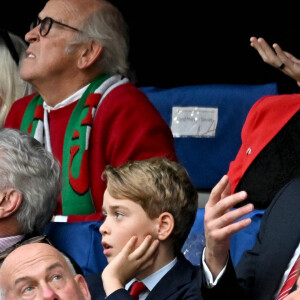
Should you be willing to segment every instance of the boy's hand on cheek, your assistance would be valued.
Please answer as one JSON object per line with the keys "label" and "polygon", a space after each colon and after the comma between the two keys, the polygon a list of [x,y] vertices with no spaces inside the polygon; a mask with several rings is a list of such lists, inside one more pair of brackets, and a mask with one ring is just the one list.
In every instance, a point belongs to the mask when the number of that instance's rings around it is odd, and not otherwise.
{"label": "boy's hand on cheek", "polygon": [[159,243],[158,240],[153,240],[149,234],[141,244],[133,251],[135,245],[137,241],[137,237],[133,236],[126,244],[120,252],[105,268],[102,273],[102,279],[104,288],[107,296],[116,290],[122,288],[124,288],[125,284],[135,277],[137,273],[144,270],[153,264],[155,259],[156,253],[157,248]]}

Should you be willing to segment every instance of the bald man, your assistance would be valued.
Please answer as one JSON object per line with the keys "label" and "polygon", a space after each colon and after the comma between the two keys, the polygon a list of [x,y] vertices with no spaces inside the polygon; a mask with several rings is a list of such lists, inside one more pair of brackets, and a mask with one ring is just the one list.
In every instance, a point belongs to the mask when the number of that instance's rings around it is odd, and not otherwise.
{"label": "bald man", "polygon": [[1,266],[0,273],[1,300],[33,299],[38,300],[42,299],[83,300],[90,300],[91,298],[86,281],[82,275],[76,273],[70,261],[63,256],[59,251],[49,244],[41,243],[33,243],[18,247],[8,255]]}

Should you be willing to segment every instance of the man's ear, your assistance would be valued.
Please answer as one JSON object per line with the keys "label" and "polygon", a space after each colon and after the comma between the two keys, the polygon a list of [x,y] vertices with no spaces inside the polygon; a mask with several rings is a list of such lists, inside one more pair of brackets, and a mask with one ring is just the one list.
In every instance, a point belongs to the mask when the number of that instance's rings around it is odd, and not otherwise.
{"label": "man's ear", "polygon": [[81,274],[79,274],[75,275],[75,278],[74,278],[78,285],[78,286],[82,293],[84,297],[83,299],[86,300],[90,300],[91,298],[91,297],[86,280],[84,278]]}
{"label": "man's ear", "polygon": [[96,43],[93,41],[84,44],[84,48],[81,50],[77,65],[79,69],[85,69],[92,65],[95,61],[100,55],[103,49],[103,48],[100,44]]}
{"label": "man's ear", "polygon": [[157,238],[160,240],[166,240],[171,234],[174,228],[174,218],[172,214],[168,212],[165,212],[161,214],[160,215],[157,219],[157,234],[158,234]]}
{"label": "man's ear", "polygon": [[4,218],[9,216],[13,214],[16,210],[17,211],[20,206],[22,202],[22,194],[18,190],[12,189],[8,189],[3,192],[3,196],[0,201],[0,218]]}

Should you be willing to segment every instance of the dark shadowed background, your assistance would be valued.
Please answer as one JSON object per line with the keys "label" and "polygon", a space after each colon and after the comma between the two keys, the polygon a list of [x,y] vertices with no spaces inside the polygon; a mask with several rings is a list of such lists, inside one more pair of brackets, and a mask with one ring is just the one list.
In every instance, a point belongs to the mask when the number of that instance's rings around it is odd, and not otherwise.
{"label": "dark shadowed background", "polygon": [[[277,42],[286,50],[300,58],[300,14],[292,2],[282,2],[280,6],[273,3],[268,4],[261,1],[257,3],[252,1],[239,1],[240,4],[224,2],[218,3],[214,1],[207,2],[192,0],[180,1],[159,0],[148,1],[112,0],[120,9],[129,25],[131,37],[130,64],[136,75],[136,82],[138,86],[157,86],[165,88],[186,85],[218,83],[251,84],[257,84],[277,81],[283,92],[299,92],[297,85],[280,72],[263,63],[256,51],[250,47],[249,39],[252,35],[264,37],[270,44]],[[0,13],[1,26],[22,36],[26,33],[32,20],[42,8],[46,1],[22,1],[7,3]]]}

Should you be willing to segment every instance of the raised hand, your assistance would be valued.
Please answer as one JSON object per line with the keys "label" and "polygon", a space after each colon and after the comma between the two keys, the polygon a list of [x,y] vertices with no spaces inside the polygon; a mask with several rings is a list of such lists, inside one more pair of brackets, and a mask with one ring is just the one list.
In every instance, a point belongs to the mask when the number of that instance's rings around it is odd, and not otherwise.
{"label": "raised hand", "polygon": [[214,278],[219,274],[226,264],[230,247],[230,239],[233,234],[246,227],[251,223],[251,219],[247,218],[237,221],[240,218],[251,212],[254,208],[253,204],[248,204],[236,209],[231,209],[237,204],[246,199],[247,195],[244,191],[222,198],[222,195],[228,186],[229,180],[226,174],[213,189],[210,195],[208,202],[206,203],[204,221],[206,245],[205,252],[205,260]]}
{"label": "raised hand", "polygon": [[257,50],[263,61],[272,66],[280,70],[285,74],[293,79],[297,81],[298,86],[300,86],[300,60],[288,52],[282,50],[280,46],[276,43],[273,44],[272,47],[262,38],[250,37],[250,45]]}

